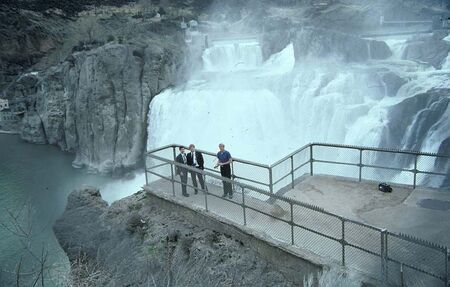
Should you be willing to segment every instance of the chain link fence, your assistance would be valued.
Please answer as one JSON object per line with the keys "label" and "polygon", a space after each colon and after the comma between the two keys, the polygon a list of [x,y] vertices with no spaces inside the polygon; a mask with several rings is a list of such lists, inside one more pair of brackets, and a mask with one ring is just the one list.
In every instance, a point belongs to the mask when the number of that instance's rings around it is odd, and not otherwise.
{"label": "chain link fence", "polygon": [[[419,180],[419,175],[425,178],[446,176],[441,168],[448,168],[448,157],[440,155],[400,152],[357,147],[337,146],[321,144],[312,144],[302,148],[271,166],[255,165],[247,161],[234,159],[232,179],[223,178],[217,170],[208,168],[203,171],[174,162],[175,146],[167,146],[147,154],[146,161],[146,184],[152,191],[170,194],[179,197],[192,206],[223,217],[236,223],[259,231],[275,239],[311,252],[344,266],[348,266],[379,280],[382,286],[448,286],[448,248],[406,235],[394,233],[331,213],[319,207],[294,200],[275,194],[281,189],[294,187],[297,181],[306,174],[313,175],[319,173],[342,175],[359,179],[379,180],[388,174],[393,179],[402,179],[401,183],[417,184],[427,182]],[[176,174],[177,168],[185,168],[188,173],[195,172],[199,173],[204,177],[206,184],[204,189],[200,188],[198,194],[194,193],[195,188],[192,184],[192,177],[183,183]],[[223,197],[223,182],[233,184],[233,198]],[[202,151],[206,162],[214,160],[215,154]],[[182,198],[181,188],[183,184],[191,196]],[[331,168],[326,170],[325,165],[346,167],[345,171]],[[403,173],[407,173],[410,177],[398,177]]]}

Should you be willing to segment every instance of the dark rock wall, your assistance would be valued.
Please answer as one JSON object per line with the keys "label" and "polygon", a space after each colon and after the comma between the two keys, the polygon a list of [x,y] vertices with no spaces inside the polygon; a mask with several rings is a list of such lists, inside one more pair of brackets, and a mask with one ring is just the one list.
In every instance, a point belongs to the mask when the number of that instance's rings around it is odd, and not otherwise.
{"label": "dark rock wall", "polygon": [[[303,275],[319,271],[320,267],[313,264],[308,269],[298,264],[293,266],[289,276],[280,271],[281,266],[273,264],[258,253],[257,249],[263,246],[251,246],[228,233],[224,230],[220,232],[192,223],[183,212],[168,208],[161,208],[161,203],[151,196],[141,193],[117,202],[110,207],[101,199],[98,190],[92,188],[75,192],[70,195],[65,213],[54,225],[54,230],[59,242],[68,255],[71,262],[76,262],[83,254],[89,261],[97,263],[102,272],[98,277],[103,286],[173,286],[296,286],[302,285]],[[285,255],[285,262],[294,262],[289,256]]]}
{"label": "dark rock wall", "polygon": [[112,43],[89,51],[77,52],[61,65],[55,66],[38,75],[38,89],[24,116],[21,134],[25,140],[35,143],[46,143],[59,146],[63,150],[77,153],[73,166],[84,167],[105,173],[118,172],[135,167],[141,162],[145,146],[148,108],[151,98],[162,90],[182,79],[181,70],[184,60],[182,45],[168,44],[151,44],[144,46]]}

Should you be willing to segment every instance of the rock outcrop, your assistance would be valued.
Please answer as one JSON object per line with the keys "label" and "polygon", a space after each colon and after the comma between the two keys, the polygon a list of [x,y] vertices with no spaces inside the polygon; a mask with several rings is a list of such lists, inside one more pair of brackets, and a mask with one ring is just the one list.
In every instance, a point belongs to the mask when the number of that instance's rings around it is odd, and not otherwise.
{"label": "rock outcrop", "polygon": [[174,42],[162,42],[147,44],[124,44],[110,43],[92,50],[72,53],[62,64],[53,67],[35,76],[38,82],[36,94],[33,96],[23,119],[22,138],[32,143],[46,143],[59,146],[62,150],[77,153],[73,165],[77,167],[85,167],[105,173],[116,172],[120,173],[125,169],[134,168],[141,162],[145,146],[148,107],[152,97],[164,89],[180,80],[180,73],[183,62],[182,46]]}
{"label": "rock outcrop", "polygon": [[372,59],[386,59],[392,55],[390,50],[386,43],[382,41],[368,40],[362,39],[356,36],[327,29],[309,28],[303,28],[297,32],[293,38],[295,56],[297,61],[307,58],[328,58],[328,57],[340,59],[346,62],[360,62]]}
{"label": "rock outcrop", "polygon": [[[95,286],[158,286],[294,286],[294,284],[279,271],[280,267],[272,264],[259,255],[252,247],[224,233],[220,233],[189,222],[180,212],[163,209],[153,199],[142,192],[114,203],[109,208],[95,188],[88,188],[84,190],[73,192],[69,197],[66,211],[54,226],[56,237],[72,262],[78,262],[81,256],[87,261],[95,262],[98,279]],[[298,269],[292,272],[298,273]]]}
{"label": "rock outcrop", "polygon": [[402,56],[403,59],[416,61],[426,63],[432,66],[437,69],[441,68],[444,61],[448,55],[450,51],[450,43],[442,39],[448,34],[435,33],[434,35],[430,36],[425,36],[416,38],[409,41],[406,47]]}
{"label": "rock outcrop", "polygon": [[50,16],[45,17],[41,14],[23,10],[11,9],[6,5],[0,4],[0,91],[7,87],[17,76],[36,63],[44,56],[51,51],[55,49],[61,44],[62,38],[61,32],[57,28],[61,26],[62,19]]}

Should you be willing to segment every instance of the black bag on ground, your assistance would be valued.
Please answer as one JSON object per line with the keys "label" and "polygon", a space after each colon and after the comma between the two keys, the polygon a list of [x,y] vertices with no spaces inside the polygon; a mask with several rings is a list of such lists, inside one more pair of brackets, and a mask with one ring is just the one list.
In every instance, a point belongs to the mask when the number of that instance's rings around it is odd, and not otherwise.
{"label": "black bag on ground", "polygon": [[386,183],[380,183],[378,187],[380,191],[385,192],[385,193],[388,192],[390,192],[388,193],[392,192],[392,187]]}

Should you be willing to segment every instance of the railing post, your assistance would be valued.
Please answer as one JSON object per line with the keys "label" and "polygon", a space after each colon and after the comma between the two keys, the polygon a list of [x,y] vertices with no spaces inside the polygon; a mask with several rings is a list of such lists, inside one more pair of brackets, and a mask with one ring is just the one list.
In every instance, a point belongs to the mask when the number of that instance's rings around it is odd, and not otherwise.
{"label": "railing post", "polygon": [[341,241],[342,249],[342,266],[345,266],[345,243],[346,245],[345,236],[345,219],[343,218],[341,218],[341,227],[342,237]]}
{"label": "railing post", "polygon": [[[171,164],[171,179],[173,195],[174,197],[176,196],[175,189],[175,180],[174,169],[177,167],[173,164]],[[176,153],[174,145],[172,148],[173,152],[173,161],[176,162]]]}
{"label": "railing post", "polygon": [[246,219],[246,212],[245,197],[245,188],[243,187],[241,187],[242,195],[242,204],[243,210],[244,226],[248,225],[247,224]]}
{"label": "railing post", "polygon": [[269,190],[272,195],[273,192],[273,180],[272,167],[267,168],[269,169]]}
{"label": "railing post", "polygon": [[147,166],[147,162],[148,156],[149,155],[145,154],[144,161],[144,167],[145,179],[146,185],[148,185],[148,181]]}
{"label": "railing post", "polygon": [[314,175],[313,168],[313,163],[314,159],[313,158],[313,146],[311,143],[310,148],[310,175],[312,176]]}
{"label": "railing post", "polygon": [[294,229],[293,212],[293,204],[294,203],[290,202],[290,215],[291,219],[290,217],[291,233],[291,245],[294,245],[295,244],[294,239]]}
{"label": "railing post", "polygon": [[413,184],[413,189],[417,188],[416,187],[417,177],[417,166],[418,156],[416,153],[414,161],[414,168],[413,173],[414,171]]}
{"label": "railing post", "polygon": [[380,254],[381,265],[380,280],[382,284],[382,286],[386,286],[387,282],[387,244],[386,240],[387,230],[383,229],[380,234],[381,245]]}
{"label": "railing post", "polygon": [[200,175],[203,177],[203,181],[204,183],[205,189],[201,191],[204,193],[205,199],[205,208],[206,212],[210,211],[208,209],[208,200],[207,202],[208,189],[206,187],[206,175],[202,175],[204,174]]}
{"label": "railing post", "polygon": [[445,249],[445,277],[444,275],[445,283],[445,287],[448,287],[449,285],[449,265],[448,263],[450,258],[449,255],[449,250],[447,246]]}
{"label": "railing post", "polygon": [[400,263],[400,286],[403,287],[404,287],[404,278],[403,267],[403,263]]}
{"label": "railing post", "polygon": [[232,160],[230,165],[231,167],[231,179],[233,182],[232,181],[231,186],[233,192],[234,194],[236,190],[235,187],[234,178],[235,180],[234,167],[234,163]]}
{"label": "railing post", "polygon": [[175,191],[175,183],[174,172],[174,168],[176,168],[171,162],[171,181],[173,194],[174,198],[176,196]]}
{"label": "railing post", "polygon": [[362,155],[363,149],[358,150],[360,151],[359,158],[359,182],[361,182],[362,178],[362,166],[363,168],[362,161]]}
{"label": "railing post", "polygon": [[291,185],[292,189],[293,189],[295,185],[294,182],[294,163],[293,156],[290,157],[291,167]]}

